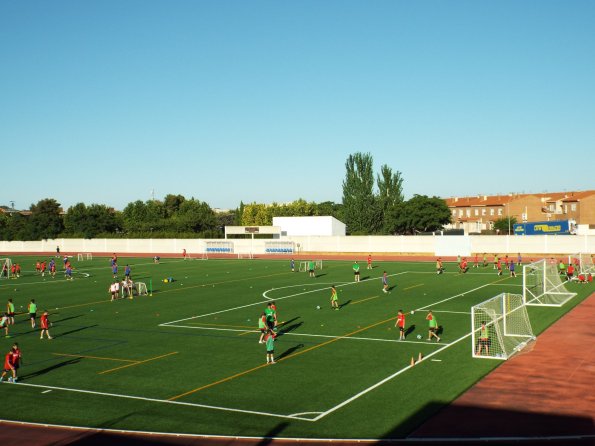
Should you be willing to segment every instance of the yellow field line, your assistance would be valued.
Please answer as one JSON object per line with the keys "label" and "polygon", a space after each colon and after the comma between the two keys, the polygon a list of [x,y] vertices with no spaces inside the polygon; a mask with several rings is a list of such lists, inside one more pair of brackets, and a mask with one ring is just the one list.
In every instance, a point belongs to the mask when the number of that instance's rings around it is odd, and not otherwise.
{"label": "yellow field line", "polygon": [[374,296],[360,300],[357,301],[352,303],[352,305],[353,305],[365,302],[366,301],[380,297],[378,296],[380,295],[375,295],[377,296]]}
{"label": "yellow field line", "polygon": [[101,304],[109,302],[112,302],[109,300],[109,296],[104,300],[100,301],[96,301],[85,303],[67,306],[57,308],[60,309],[58,310],[73,308],[77,307],[93,305],[97,304]]}
{"label": "yellow field line", "polygon": [[257,333],[260,331],[256,330],[251,330],[253,331],[246,331],[238,334],[237,336],[242,336],[248,334]]}
{"label": "yellow field line", "polygon": [[138,361],[126,359],[122,359],[105,357],[100,357],[84,355],[67,354],[59,353],[52,353],[53,355],[60,356],[70,357],[85,358],[89,359],[106,360],[115,361],[130,362],[134,363],[138,362]]}
{"label": "yellow field line", "polygon": [[[329,340],[316,345],[299,352],[294,353],[278,360],[277,362],[281,362],[308,352],[361,332],[381,324],[395,320],[392,316],[391,318],[372,324],[349,333]],[[197,388],[170,398],[167,400],[173,401],[183,397],[200,391],[237,378],[258,370],[270,365],[265,363],[258,366],[211,383]]]}
{"label": "yellow field line", "polygon": [[416,284],[418,285],[411,286],[403,289],[404,291],[415,288],[421,286],[425,285],[423,284]]}
{"label": "yellow field line", "polygon": [[133,366],[145,363],[152,361],[169,356],[179,353],[177,352],[172,352],[167,354],[148,359],[140,361],[133,362],[135,363],[125,365],[111,369],[100,372],[97,373],[99,374],[104,374],[108,373],[122,369]]}

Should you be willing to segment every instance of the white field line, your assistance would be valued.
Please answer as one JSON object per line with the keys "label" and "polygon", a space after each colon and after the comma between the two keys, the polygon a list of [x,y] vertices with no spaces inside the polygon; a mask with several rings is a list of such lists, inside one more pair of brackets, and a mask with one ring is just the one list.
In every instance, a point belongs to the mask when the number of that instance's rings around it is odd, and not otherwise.
{"label": "white field line", "polygon": [[431,307],[439,304],[465,295],[489,286],[491,284],[485,284],[483,285],[473,289],[447,298],[422,307],[416,309],[415,311],[418,311],[430,308]]}
{"label": "white field line", "polygon": [[290,415],[283,415],[264,412],[255,411],[232,408],[223,407],[192,403],[151,398],[136,396],[94,391],[79,389],[42,385],[18,382],[19,383],[2,383],[7,384],[53,390],[60,390],[70,392],[112,397],[145,401],[160,403],[179,405],[197,407],[224,411],[250,414],[288,419],[295,419],[305,421],[313,421],[312,419]]}
{"label": "white field line", "polygon": [[[201,318],[245,308],[257,305],[262,305],[263,301],[260,301],[248,304],[217,311],[200,315],[185,318],[173,321],[161,323],[157,326],[172,326],[177,323],[195,319]],[[281,297],[275,299],[277,301],[312,293],[318,292],[330,288],[328,287],[324,287],[322,288],[316,289]],[[353,285],[357,285],[357,282],[349,282],[337,286],[337,287]],[[303,287],[307,286],[311,286],[318,285],[315,283],[307,283],[299,285]],[[391,277],[397,275],[404,274],[407,272],[401,272],[390,275]]]}
{"label": "white field line", "polygon": [[[361,391],[353,396],[315,417],[312,421],[318,421],[333,412],[349,404],[364,395],[377,388],[415,366],[409,365],[369,387]],[[421,360],[424,361],[472,335],[469,333],[446,345],[441,348],[429,354]],[[420,363],[418,362],[416,366]]]}
{"label": "white field line", "polygon": [[[49,275],[47,276],[49,280],[46,281],[45,279],[33,282],[20,282],[17,280],[13,282],[8,283],[4,283],[0,282],[0,288],[7,287],[18,286],[18,287],[31,285],[59,283],[66,281],[66,279],[62,271],[60,274],[56,273],[56,278],[52,279]],[[76,278],[77,275],[83,276],[80,278],[86,279],[90,277],[90,274],[88,273],[77,271],[73,271],[73,276]]]}
{"label": "white field line", "polygon": [[[325,335],[319,334],[297,333],[289,332],[287,333],[281,333],[281,336],[295,336],[314,337],[338,339],[369,340],[368,341],[388,342],[404,344],[410,343],[413,344],[419,344],[438,345],[443,346],[449,344],[438,344],[434,342],[418,341],[402,341],[395,339],[388,339],[376,338],[336,335]],[[168,327],[187,328],[192,329],[207,330],[222,331],[241,332],[245,333],[252,332],[256,334],[261,332],[257,329],[252,330],[211,327],[192,326],[184,325],[168,325]]]}

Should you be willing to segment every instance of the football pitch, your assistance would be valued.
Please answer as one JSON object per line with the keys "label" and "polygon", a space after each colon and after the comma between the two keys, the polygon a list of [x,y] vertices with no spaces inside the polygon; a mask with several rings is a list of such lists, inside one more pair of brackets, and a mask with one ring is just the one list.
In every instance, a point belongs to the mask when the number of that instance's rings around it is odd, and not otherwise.
{"label": "football pitch", "polygon": [[[454,264],[446,264],[446,273],[436,276],[433,262],[379,262],[369,271],[361,261],[361,283],[353,282],[352,261],[325,261],[314,279],[304,272],[291,272],[288,260],[198,260],[164,259],[158,264],[147,258],[119,258],[120,272],[129,263],[133,280],[152,284],[152,295],[110,301],[111,268],[107,257],[73,262],[75,272],[73,281],[66,281],[60,269],[54,279],[33,272],[37,257],[13,256],[11,261],[22,264],[22,278],[0,280],[0,293],[4,303],[12,298],[18,313],[9,338],[0,338],[4,355],[16,341],[24,354],[17,385],[2,383],[1,419],[51,424],[145,431],[236,436],[362,439],[401,438],[500,364],[494,359],[472,359],[470,307],[503,292],[522,293],[522,267],[517,278],[498,276],[491,265],[459,274]],[[537,335],[589,295],[590,286],[571,283],[566,288],[579,294],[561,308],[528,307],[533,332]],[[259,344],[258,319],[268,302],[275,301],[279,324],[275,347],[276,364],[266,365],[264,344]],[[47,309],[50,314],[52,340],[39,338],[39,328],[31,329],[26,306],[32,298],[38,303],[38,314]],[[438,321],[440,342],[428,341],[427,310],[432,310]],[[399,308],[406,312],[407,338],[401,342],[394,321]],[[337,287],[340,310],[330,309],[330,286]],[[390,294],[382,293],[382,271],[387,271]],[[412,367],[410,360],[422,354],[423,360]],[[162,282],[172,276],[173,283]]]}

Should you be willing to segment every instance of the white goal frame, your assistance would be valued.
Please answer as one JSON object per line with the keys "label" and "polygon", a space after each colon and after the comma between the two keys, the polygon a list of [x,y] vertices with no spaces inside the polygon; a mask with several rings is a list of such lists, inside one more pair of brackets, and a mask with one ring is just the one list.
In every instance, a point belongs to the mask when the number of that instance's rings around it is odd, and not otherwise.
{"label": "white goal frame", "polygon": [[[12,262],[11,258],[0,258],[0,280],[5,279],[9,279],[13,276],[11,271],[12,267]],[[3,272],[4,270],[4,266],[6,266],[6,277]]]}
{"label": "white goal frame", "polygon": [[[496,359],[506,360],[526,347],[528,343],[535,340],[526,306],[523,301],[523,296],[519,294],[502,293],[471,308],[472,358]],[[482,322],[484,322],[489,336],[487,341],[480,340]]]}
{"label": "white goal frame", "polygon": [[558,268],[556,263],[551,263],[544,259],[523,266],[523,298],[525,305],[542,306],[560,307],[573,298],[577,294],[568,291],[559,273]]}
{"label": "white goal frame", "polygon": [[[309,271],[308,266],[310,262],[311,261],[300,261],[298,271],[301,272],[307,272]],[[315,260],[315,270],[322,270],[323,268],[323,261],[321,260]]]}
{"label": "white goal frame", "polygon": [[578,254],[573,254],[568,257],[568,264],[575,265],[575,259],[578,259],[579,263],[579,267],[577,268],[576,273],[589,274],[595,274],[594,255],[589,253],[576,253]]}
{"label": "white goal frame", "polygon": [[148,294],[146,283],[142,282],[137,282],[134,284],[138,296],[147,296]]}
{"label": "white goal frame", "polygon": [[251,252],[247,252],[249,253],[237,253],[237,258],[240,259],[254,259],[253,253]]}
{"label": "white goal frame", "polygon": [[93,256],[92,253],[78,253],[77,256],[77,261],[92,260],[93,260]]}

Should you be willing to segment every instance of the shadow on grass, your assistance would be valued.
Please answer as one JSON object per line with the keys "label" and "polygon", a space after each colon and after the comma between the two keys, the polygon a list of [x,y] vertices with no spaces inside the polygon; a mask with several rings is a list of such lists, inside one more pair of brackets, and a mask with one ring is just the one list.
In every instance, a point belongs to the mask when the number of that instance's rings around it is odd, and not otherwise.
{"label": "shadow on grass", "polygon": [[81,327],[65,332],[53,336],[54,338],[58,338],[62,337],[78,332],[91,328],[97,327],[98,325],[99,324],[96,324],[88,326],[82,327]]}
{"label": "shadow on grass", "polygon": [[339,305],[339,309],[340,309],[350,304],[353,301],[350,299],[345,302]]}
{"label": "shadow on grass", "polygon": [[69,320],[78,318],[84,316],[84,314],[79,314],[79,315],[67,317],[65,318],[53,321],[51,322],[55,323],[62,322]]}
{"label": "shadow on grass", "polygon": [[304,347],[304,344],[300,343],[286,350],[274,359],[278,360],[291,355],[299,349]]}
{"label": "shadow on grass", "polygon": [[284,324],[282,328],[279,330],[278,335],[280,336],[286,333],[288,333],[295,330],[304,324],[302,323],[304,322],[298,322],[300,323],[292,324],[293,325]]}
{"label": "shadow on grass", "polygon": [[407,328],[405,332],[405,336],[406,336],[410,335],[415,329],[416,327],[415,323]]}
{"label": "shadow on grass", "polygon": [[321,274],[317,274],[316,273],[315,278],[319,278],[324,276],[328,274],[325,273],[319,273]]}
{"label": "shadow on grass", "polygon": [[76,364],[80,362],[81,358],[73,358],[75,359],[70,359],[53,365],[29,374],[23,375],[18,378],[22,381],[44,375],[48,373],[66,366]]}

